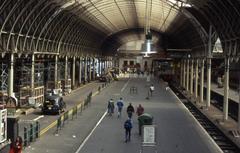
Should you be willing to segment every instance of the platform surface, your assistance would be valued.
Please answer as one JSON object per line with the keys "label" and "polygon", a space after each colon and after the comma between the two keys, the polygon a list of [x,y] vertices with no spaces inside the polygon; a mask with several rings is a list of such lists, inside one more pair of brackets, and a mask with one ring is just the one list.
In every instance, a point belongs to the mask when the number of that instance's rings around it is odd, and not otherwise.
{"label": "platform surface", "polygon": [[[138,104],[142,104],[145,109],[145,112],[151,114],[154,118],[154,125],[156,125],[157,133],[156,131],[157,143],[156,148],[158,153],[217,153],[221,152],[213,141],[199,125],[186,109],[170,90],[166,90],[166,86],[163,82],[155,81],[151,78],[151,82],[156,87],[152,97],[146,99],[149,88],[145,78],[125,78],[113,83],[98,95],[94,96],[91,106],[75,119],[67,124],[58,134],[54,134],[55,128],[50,130],[43,136],[24,150],[24,153],[76,153],[77,149],[81,153],[140,153],[142,137],[138,133],[138,124],[136,114],[133,117],[133,123],[132,138],[130,142],[126,143],[124,141],[124,130],[123,125],[125,120],[127,119],[126,110],[127,105],[131,102],[135,108]],[[122,117],[118,119],[116,113],[112,116],[102,116],[106,113],[107,101],[112,97],[115,101],[121,97],[124,99],[124,107]],[[90,136],[88,140],[84,141],[101,117],[103,117],[103,119]],[[130,94],[130,87],[135,85],[138,89],[138,94],[134,93]],[[144,148],[143,153],[152,153],[154,148]],[[79,148],[83,141],[85,142],[80,149]]]}

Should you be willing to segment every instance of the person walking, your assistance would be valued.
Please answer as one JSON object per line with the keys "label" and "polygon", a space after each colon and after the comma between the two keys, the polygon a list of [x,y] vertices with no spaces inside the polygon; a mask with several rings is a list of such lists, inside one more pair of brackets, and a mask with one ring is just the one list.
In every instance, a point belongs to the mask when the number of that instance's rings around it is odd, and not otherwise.
{"label": "person walking", "polygon": [[124,122],[125,134],[125,141],[126,143],[131,140],[131,130],[133,126],[132,127],[132,122],[130,118],[129,118]]}
{"label": "person walking", "polygon": [[155,89],[153,85],[152,83],[149,89],[151,97],[152,95],[152,94]]}
{"label": "person walking", "polygon": [[16,141],[11,143],[10,148],[10,149],[9,153],[22,153],[22,139],[19,135],[16,139]]}
{"label": "person walking", "polygon": [[107,105],[108,111],[108,115],[111,116],[112,116],[112,115],[114,112],[114,103],[113,99],[110,99],[108,102],[108,107]]}
{"label": "person walking", "polygon": [[134,108],[130,102],[129,105],[127,108],[127,113],[129,118],[131,119],[132,117],[133,112],[134,114]]}
{"label": "person walking", "polygon": [[140,103],[138,107],[137,106],[137,111],[136,112],[138,116],[142,115],[144,113],[144,109]]}
{"label": "person walking", "polygon": [[121,98],[117,101],[118,113],[118,118],[121,117],[122,107],[123,109],[124,104],[123,103],[123,99]]}

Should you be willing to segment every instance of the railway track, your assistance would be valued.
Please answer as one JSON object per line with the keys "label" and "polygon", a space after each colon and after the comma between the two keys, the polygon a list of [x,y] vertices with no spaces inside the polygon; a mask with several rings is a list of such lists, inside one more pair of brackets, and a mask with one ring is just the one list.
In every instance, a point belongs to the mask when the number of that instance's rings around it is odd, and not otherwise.
{"label": "railway track", "polygon": [[221,148],[224,153],[240,153],[240,148],[236,145],[216,126],[200,111],[187,99],[185,95],[182,94],[178,88],[174,85],[170,83],[169,82],[169,86],[172,90],[178,97],[182,102],[188,109],[201,125],[207,132],[219,147]]}

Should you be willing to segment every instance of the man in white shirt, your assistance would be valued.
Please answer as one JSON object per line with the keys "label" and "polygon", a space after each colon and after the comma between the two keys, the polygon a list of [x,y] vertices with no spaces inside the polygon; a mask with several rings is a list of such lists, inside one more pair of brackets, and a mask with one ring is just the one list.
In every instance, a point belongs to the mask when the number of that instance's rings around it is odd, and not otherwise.
{"label": "man in white shirt", "polygon": [[150,94],[152,97],[153,90],[154,92],[154,88],[153,84],[151,84],[150,89]]}

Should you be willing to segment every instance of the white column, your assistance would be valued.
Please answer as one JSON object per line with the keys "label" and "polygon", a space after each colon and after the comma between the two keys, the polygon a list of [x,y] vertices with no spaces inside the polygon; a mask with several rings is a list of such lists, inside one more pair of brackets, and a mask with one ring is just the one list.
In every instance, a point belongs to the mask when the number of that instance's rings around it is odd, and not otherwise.
{"label": "white column", "polygon": [[14,78],[13,80],[14,76],[14,55],[15,54],[11,53],[10,58],[10,63],[8,75],[8,96],[11,97],[13,96],[13,86]]}
{"label": "white column", "polygon": [[30,83],[31,91],[31,97],[34,97],[35,93],[34,95],[34,90],[35,86],[34,88],[35,78],[35,56],[36,55],[32,54],[31,67],[31,85]]}
{"label": "white column", "polygon": [[68,57],[66,55],[65,60],[65,66],[64,77],[66,83],[68,79]]}
{"label": "white column", "polygon": [[200,103],[203,103],[203,98],[204,84],[204,59],[202,59],[201,62],[201,70],[200,83]]}
{"label": "white column", "polygon": [[207,61],[207,97],[206,101],[207,99],[206,103],[207,109],[210,107],[211,93],[211,58],[208,58]]}
{"label": "white column", "polygon": [[84,78],[86,84],[87,78],[87,57],[85,57],[84,60]]}
{"label": "white column", "polygon": [[186,80],[187,78],[186,83],[186,91],[189,91],[189,59],[187,59],[187,75]]}
{"label": "white column", "polygon": [[75,87],[75,80],[76,74],[75,76],[76,72],[76,58],[74,55],[73,59],[72,68],[72,89],[76,88]]}
{"label": "white column", "polygon": [[191,63],[191,67],[190,80],[190,93],[192,96],[193,92],[193,67],[194,69],[193,64],[194,60],[192,58]]}
{"label": "white column", "polygon": [[54,73],[54,88],[57,89],[58,83],[58,55],[55,56],[55,60]]}
{"label": "white column", "polygon": [[228,105],[229,89],[229,57],[226,57],[225,60],[225,66],[224,81],[224,104],[223,109],[224,117],[224,121],[228,120]]}
{"label": "white column", "polygon": [[238,128],[240,131],[240,70],[238,73],[239,78],[238,76],[239,80],[238,84],[239,82],[239,88],[238,93],[239,97],[238,108]]}
{"label": "white column", "polygon": [[96,72],[95,67],[95,63],[96,61],[94,57],[93,60],[93,80],[95,80],[95,74]]}
{"label": "white column", "polygon": [[196,59],[195,68],[195,91],[194,89],[195,95],[196,100],[198,97],[198,59]]}
{"label": "white column", "polygon": [[89,81],[93,80],[92,79],[92,74],[91,76],[92,72],[91,74],[92,61],[92,60],[91,56],[88,60],[89,62],[88,66],[89,74]]}
{"label": "white column", "polygon": [[81,58],[80,56],[79,63],[79,84],[83,83],[82,82],[81,79],[82,81],[82,63]]}
{"label": "white column", "polygon": [[183,86],[183,61],[181,61],[180,64],[180,85]]}
{"label": "white column", "polygon": [[183,88],[187,87],[186,86],[186,60],[183,60]]}

